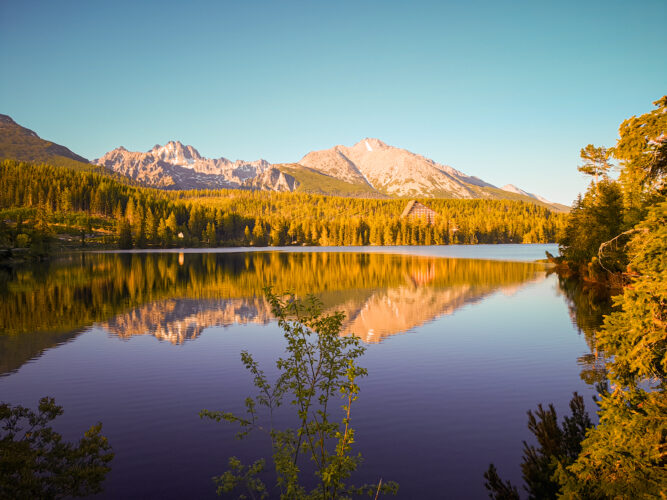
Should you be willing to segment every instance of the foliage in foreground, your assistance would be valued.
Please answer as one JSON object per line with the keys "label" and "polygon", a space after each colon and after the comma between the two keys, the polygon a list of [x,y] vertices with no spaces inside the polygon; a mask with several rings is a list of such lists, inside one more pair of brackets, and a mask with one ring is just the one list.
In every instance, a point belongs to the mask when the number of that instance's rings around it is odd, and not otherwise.
{"label": "foliage in foreground", "polygon": [[[620,126],[620,137],[611,154],[622,163],[618,182],[606,179],[608,153],[602,148],[587,147],[582,151],[583,171],[597,177],[584,197],[577,203],[569,219],[561,244],[561,253],[568,263],[587,264],[588,275],[626,269],[626,284],[621,295],[614,299],[616,308],[604,319],[604,325],[595,335],[595,347],[607,361],[603,371],[607,376],[598,400],[599,423],[581,435],[580,452],[564,461],[553,455],[543,473],[534,477],[547,489],[535,490],[535,484],[526,474],[524,457],[524,478],[531,497],[576,499],[665,498],[667,486],[667,201],[667,95],[654,103],[658,107],[654,111],[627,120]],[[502,482],[494,468],[490,468],[485,477],[493,498],[514,498],[510,484]]]}
{"label": "foliage in foreground", "polygon": [[633,281],[615,301],[618,309],[605,318],[604,326],[598,334],[599,346],[612,361],[607,364],[608,376],[612,390],[603,393],[600,402],[600,423],[589,432],[582,444],[582,452],[574,464],[559,471],[564,497],[569,498],[586,498],[592,494],[600,498],[630,497],[635,498],[659,498],[667,489],[667,363],[667,201],[652,208],[630,243],[630,269],[635,275]]}
{"label": "foliage in foreground", "polygon": [[[269,382],[252,355],[245,351],[241,355],[242,361],[251,374],[258,393],[255,397],[248,397],[245,401],[247,416],[238,416],[227,412],[203,410],[199,416],[219,421],[225,420],[240,426],[239,439],[254,431],[262,431],[269,435],[272,447],[277,489],[282,499],[341,499],[355,496],[397,492],[398,484],[391,482],[356,487],[349,484],[348,480],[361,461],[361,454],[352,455],[355,433],[350,424],[353,403],[358,399],[359,389],[356,380],[368,372],[355,363],[365,350],[357,337],[343,337],[339,335],[344,317],[343,313],[323,314],[320,303],[312,295],[305,301],[293,298],[284,301],[267,288],[265,292],[287,343],[285,357],[277,359],[278,376],[273,384]],[[266,465],[262,458],[247,467],[234,456],[229,461],[230,469],[214,479],[218,486],[218,494],[228,493],[240,488],[253,498],[268,498],[269,490],[259,476]],[[298,427],[281,430],[274,426],[274,413],[286,399],[295,408]],[[303,469],[309,466],[314,468],[317,485],[310,491],[304,486]],[[335,419],[333,406],[338,396],[343,400],[341,420]],[[258,411],[263,406],[268,412],[268,421]]]}
{"label": "foliage in foreground", "polygon": [[[592,423],[585,409],[583,398],[575,392],[569,406],[572,415],[565,417],[563,423],[559,426],[556,410],[551,403],[546,409],[540,404],[535,412],[528,410],[528,428],[535,437],[539,446],[535,447],[524,441],[524,450],[521,468],[526,490],[530,499],[556,499],[561,485],[554,476],[559,467],[571,465],[581,452],[581,443]],[[519,499],[518,489],[508,481],[504,481],[500,478],[494,465],[492,463],[485,474],[485,487],[491,492],[489,497],[499,500]]]}
{"label": "foliage in foreground", "polygon": [[[667,487],[667,206],[666,196],[667,154],[667,95],[654,103],[658,107],[652,112],[625,120],[619,130],[620,137],[613,151],[613,156],[621,161],[621,172],[617,184],[623,193],[621,231],[607,242],[599,242],[598,254],[606,260],[602,267],[611,270],[620,263],[628,263],[626,276],[631,280],[615,300],[616,309],[605,318],[604,325],[596,335],[598,347],[609,361],[606,367],[611,390],[602,392],[599,402],[599,424],[588,432],[577,460],[572,465],[559,467],[557,474],[563,498],[663,498]],[[605,252],[609,248],[621,252],[623,259]]]}
{"label": "foliage in foreground", "polygon": [[63,413],[62,407],[55,404],[54,399],[46,397],[40,399],[37,413],[26,407],[0,404],[0,498],[37,498],[48,499],[69,496],[85,496],[102,492],[102,483],[110,469],[109,464],[114,456],[106,438],[101,434],[102,424],[92,426],[77,444],[62,441],[62,437],[47,424]]}
{"label": "foliage in foreground", "polygon": [[[577,199],[566,221],[565,228],[558,239],[561,254],[566,262],[579,266],[588,266],[589,270],[623,271],[628,261],[625,245],[636,230],[635,226],[645,218],[650,208],[664,201],[666,192],[665,179],[667,172],[667,95],[654,102],[656,109],[648,113],[624,121],[619,128],[619,138],[614,148],[608,149],[589,145],[581,151],[582,166],[578,170],[595,177],[584,196]],[[620,173],[618,180],[610,179],[607,174],[611,166],[609,158],[619,161]]]}
{"label": "foliage in foreground", "polygon": [[[583,197],[578,196],[568,217],[568,222],[560,238],[561,254],[566,261],[579,265],[586,265],[593,259],[597,259],[600,244],[613,238],[626,229],[623,223],[623,197],[621,187],[615,182],[605,179],[597,183],[595,189],[589,189]],[[625,261],[623,253],[615,249],[614,255],[605,255],[605,262],[614,262],[613,270],[619,271],[624,269]]]}

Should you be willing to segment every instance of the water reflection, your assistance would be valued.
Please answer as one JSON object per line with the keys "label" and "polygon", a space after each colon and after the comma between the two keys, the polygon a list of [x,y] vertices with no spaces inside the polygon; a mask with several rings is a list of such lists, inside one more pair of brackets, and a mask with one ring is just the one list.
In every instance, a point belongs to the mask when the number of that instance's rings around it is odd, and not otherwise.
{"label": "water reflection", "polygon": [[[485,494],[481,477],[489,462],[508,464],[507,479],[521,481],[522,440],[526,438],[525,411],[540,402],[554,402],[558,413],[564,412],[574,389],[585,395],[591,414],[593,389],[580,379],[579,361],[595,368],[595,325],[602,313],[587,293],[545,274],[543,265],[400,255],[310,252],[301,254],[198,254],[185,252],[179,265],[179,254],[79,255],[45,265],[7,271],[0,279],[0,399],[18,404],[33,405],[38,398],[49,394],[67,406],[62,431],[74,436],[93,422],[101,420],[117,455],[102,498],[216,498],[209,478],[225,469],[227,456],[248,454],[250,460],[271,454],[255,442],[238,442],[226,426],[213,426],[197,417],[203,407],[240,412],[252,380],[238,359],[242,349],[254,353],[270,375],[285,343],[270,314],[261,289],[264,285],[318,295],[327,309],[346,312],[345,333],[355,332],[369,342],[362,366],[369,370],[354,418],[364,462],[357,478],[360,484],[387,477],[400,481],[402,498],[438,497],[445,490],[451,498],[482,498]],[[583,328],[580,336],[572,325]]]}
{"label": "water reflection", "polygon": [[249,299],[207,300],[198,301],[190,299],[170,299],[149,304],[115,316],[112,320],[99,324],[112,335],[125,339],[138,335],[154,335],[157,339],[178,345],[198,337],[204,329],[213,326],[229,326],[235,324],[260,323],[268,323],[271,318],[269,304],[262,298],[253,298]]}
{"label": "water reflection", "polygon": [[559,290],[566,299],[572,321],[579,333],[583,334],[590,352],[576,358],[581,370],[580,378],[591,386],[605,381],[607,373],[606,368],[607,359],[604,352],[597,347],[597,333],[604,321],[604,317],[612,311],[612,299],[609,289],[566,277],[559,276]]}
{"label": "water reflection", "polygon": [[80,254],[49,264],[10,271],[0,292],[0,373],[14,370],[43,350],[71,339],[93,324],[99,324],[112,335],[125,339],[138,335],[149,335],[176,344],[197,338],[206,327],[250,323],[266,323],[271,320],[270,309],[263,297],[263,287],[270,284],[277,290],[316,295],[328,310],[341,310],[347,314],[343,333],[359,335],[365,342],[377,342],[389,335],[405,332],[500,290],[510,293],[528,282],[543,278],[545,274],[543,264],[453,259],[399,255],[348,253],[263,253],[228,254]]}

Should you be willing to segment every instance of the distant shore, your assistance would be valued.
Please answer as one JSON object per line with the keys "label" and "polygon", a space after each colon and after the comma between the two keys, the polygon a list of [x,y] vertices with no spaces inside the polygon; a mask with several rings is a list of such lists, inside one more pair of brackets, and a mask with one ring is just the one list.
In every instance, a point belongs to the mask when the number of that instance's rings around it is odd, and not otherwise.
{"label": "distant shore", "polygon": [[83,250],[87,253],[124,253],[131,254],[154,253],[187,253],[192,254],[209,253],[279,252],[309,253],[320,252],[386,253],[432,257],[457,258],[516,261],[528,261],[545,260],[547,251],[554,255],[558,255],[558,245],[554,243],[542,244],[518,244],[486,244],[464,245],[445,245],[385,246],[277,246],[255,247],[184,248],[108,250]]}

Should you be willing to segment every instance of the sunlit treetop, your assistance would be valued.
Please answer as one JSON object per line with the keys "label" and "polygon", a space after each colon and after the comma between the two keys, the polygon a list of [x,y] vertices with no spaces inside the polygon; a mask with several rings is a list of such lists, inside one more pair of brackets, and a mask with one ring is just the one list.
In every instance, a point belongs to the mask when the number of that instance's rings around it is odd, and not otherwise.
{"label": "sunlit treetop", "polygon": [[665,176],[667,172],[667,95],[654,102],[656,109],[638,117],[634,116],[626,120],[620,125],[619,132],[620,137],[616,145],[612,150],[613,156],[621,161],[627,176],[639,183],[660,189],[664,188]]}

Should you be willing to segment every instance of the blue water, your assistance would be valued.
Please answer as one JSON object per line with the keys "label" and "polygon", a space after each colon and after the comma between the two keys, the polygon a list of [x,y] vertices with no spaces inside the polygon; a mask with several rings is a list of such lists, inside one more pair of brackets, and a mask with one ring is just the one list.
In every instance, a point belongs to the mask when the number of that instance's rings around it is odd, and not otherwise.
{"label": "blue water", "polygon": [[161,249],[156,250],[146,249],[137,249],[120,251],[116,250],[107,253],[128,253],[132,254],[151,253],[221,253],[262,252],[269,251],[295,253],[314,252],[380,253],[440,257],[528,262],[545,259],[547,251],[555,256],[559,255],[558,244],[479,244],[477,245],[442,245],[420,246],[393,246],[301,247],[286,246],[278,247],[257,247],[207,248]]}
{"label": "blue water", "polygon": [[[391,303],[407,327],[378,326],[382,341],[365,336],[367,351],[360,363],[369,370],[351,417],[357,440],[355,451],[361,451],[365,460],[355,476],[356,483],[394,480],[400,482],[399,498],[487,498],[482,474],[493,461],[503,477],[519,485],[522,440],[530,440],[525,411],[551,401],[562,416],[574,390],[583,394],[592,413],[594,390],[580,379],[577,357],[590,351],[572,322],[566,298],[560,290],[556,276],[539,269],[520,282],[496,286],[463,283],[448,287],[408,282],[387,288],[369,286],[363,297],[345,299],[346,311],[362,310],[367,322],[383,315],[383,308],[373,317],[374,308]],[[240,364],[239,352],[251,351],[270,375],[274,373],[273,362],[283,349],[283,337],[276,323],[253,307],[255,298],[228,300],[173,297],[76,330],[69,340],[42,351],[15,370],[0,376],[0,401],[34,406],[40,397],[50,394],[66,411],[55,424],[68,440],[78,438],[92,424],[100,420],[116,454],[101,498],[216,498],[212,477],[225,471],[227,458],[234,455],[248,461],[271,454],[266,440],[259,435],[243,442],[233,439],[235,427],[199,419],[198,412],[204,408],[241,412],[243,399],[252,392],[251,379]],[[546,246],[487,245],[472,247],[412,247],[404,251],[420,255],[436,252],[464,252],[468,256],[514,260],[540,258]],[[192,329],[184,341],[177,340],[179,329]]]}

